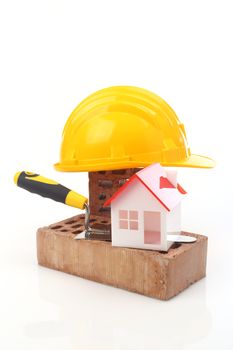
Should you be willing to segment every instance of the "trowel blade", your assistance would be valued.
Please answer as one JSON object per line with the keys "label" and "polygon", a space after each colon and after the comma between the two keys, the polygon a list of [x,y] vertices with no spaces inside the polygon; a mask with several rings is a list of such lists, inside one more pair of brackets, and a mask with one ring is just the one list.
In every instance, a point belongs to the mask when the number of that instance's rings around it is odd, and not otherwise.
{"label": "trowel blade", "polygon": [[183,235],[172,234],[168,234],[167,236],[167,240],[171,242],[182,243],[192,243],[196,241],[197,239],[195,237]]}
{"label": "trowel blade", "polygon": [[78,234],[74,237],[74,239],[79,240],[83,239],[90,240],[96,240],[107,241],[111,241],[111,235],[110,231],[94,229],[90,229],[89,231],[84,231]]}

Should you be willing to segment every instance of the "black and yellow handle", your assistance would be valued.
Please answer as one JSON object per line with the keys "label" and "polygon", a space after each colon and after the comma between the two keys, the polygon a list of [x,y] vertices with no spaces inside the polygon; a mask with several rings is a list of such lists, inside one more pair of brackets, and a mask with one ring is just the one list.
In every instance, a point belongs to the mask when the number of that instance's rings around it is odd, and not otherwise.
{"label": "black and yellow handle", "polygon": [[15,174],[14,179],[15,184],[20,187],[28,191],[42,196],[68,205],[74,207],[81,209],[84,209],[85,205],[88,201],[87,198],[77,193],[54,181],[34,173],[23,171]]}

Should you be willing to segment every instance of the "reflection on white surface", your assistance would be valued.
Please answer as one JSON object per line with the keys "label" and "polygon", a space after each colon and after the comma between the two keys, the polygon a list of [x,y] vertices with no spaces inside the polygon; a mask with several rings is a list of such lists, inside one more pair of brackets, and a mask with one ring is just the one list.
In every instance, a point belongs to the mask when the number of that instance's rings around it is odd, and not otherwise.
{"label": "reflection on white surface", "polygon": [[31,322],[24,326],[23,330],[26,337],[39,339],[69,337],[70,348],[75,349],[77,345],[85,349],[123,349],[141,349],[145,346],[159,347],[159,349],[182,349],[185,345],[194,343],[199,341],[207,335],[211,327],[211,315],[206,305],[205,279],[192,288],[196,288],[195,299],[192,293],[186,293],[166,302],[156,300],[105,286],[61,273],[38,267],[39,296],[46,303],[55,304],[59,311],[58,318],[49,321]]}
{"label": "reflection on white surface", "polygon": [[60,321],[42,321],[33,323],[33,322],[29,324],[24,327],[24,332],[25,336],[34,339],[52,338],[56,338],[65,337],[69,335],[69,331],[67,327],[66,323],[59,320]]}

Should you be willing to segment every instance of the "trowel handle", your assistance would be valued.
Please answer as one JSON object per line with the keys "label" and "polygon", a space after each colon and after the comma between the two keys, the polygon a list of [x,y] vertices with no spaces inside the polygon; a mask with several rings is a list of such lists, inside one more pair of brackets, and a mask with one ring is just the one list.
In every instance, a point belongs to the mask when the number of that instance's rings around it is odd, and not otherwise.
{"label": "trowel handle", "polygon": [[14,179],[15,184],[20,187],[28,191],[42,196],[68,205],[76,208],[83,209],[87,203],[88,199],[85,197],[69,189],[54,181],[34,173],[23,171],[15,174]]}

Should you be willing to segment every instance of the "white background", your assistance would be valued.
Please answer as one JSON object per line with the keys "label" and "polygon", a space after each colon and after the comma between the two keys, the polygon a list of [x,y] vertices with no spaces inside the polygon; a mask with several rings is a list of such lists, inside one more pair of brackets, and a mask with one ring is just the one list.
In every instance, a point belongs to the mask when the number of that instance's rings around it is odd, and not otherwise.
{"label": "white background", "polygon": [[[232,120],[233,54],[232,50],[233,16],[232,1],[165,1],[136,1],[70,0],[24,1],[0,0],[0,173],[1,217],[0,250],[0,349],[40,350],[107,349],[148,349],[229,350],[233,348],[233,327],[232,323],[233,301],[233,264],[232,245],[233,241],[232,214],[232,158]],[[179,169],[179,181],[189,193],[183,205],[183,229],[208,235],[209,241],[207,277],[168,302],[159,301],[43,268],[37,265],[35,234],[37,228],[76,214],[76,210],[30,194],[14,186],[13,175],[18,170],[34,171],[55,179],[87,196],[87,173],[57,173],[52,164],[58,161],[62,129],[70,113],[82,99],[100,88],[118,84],[140,86],[153,91],[165,99],[174,109],[185,126],[192,152],[212,156],[217,162],[217,167],[212,170]]]}

